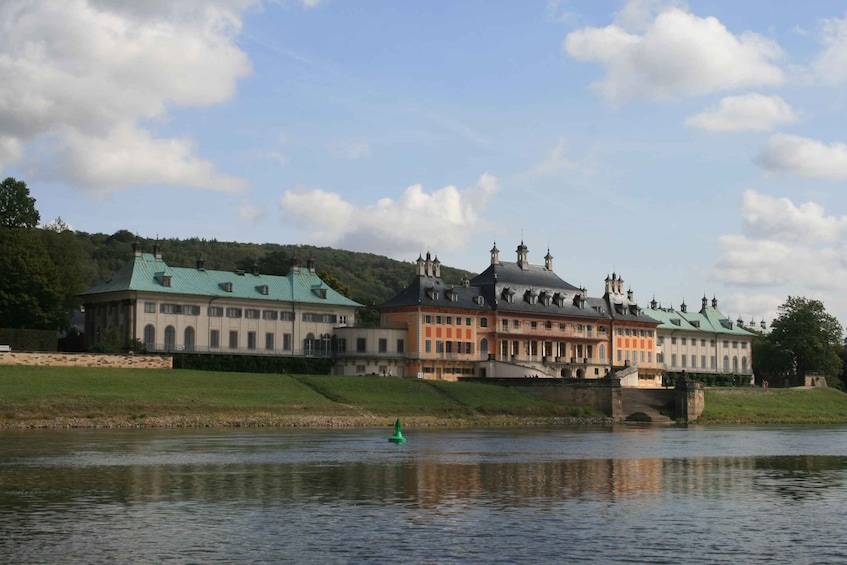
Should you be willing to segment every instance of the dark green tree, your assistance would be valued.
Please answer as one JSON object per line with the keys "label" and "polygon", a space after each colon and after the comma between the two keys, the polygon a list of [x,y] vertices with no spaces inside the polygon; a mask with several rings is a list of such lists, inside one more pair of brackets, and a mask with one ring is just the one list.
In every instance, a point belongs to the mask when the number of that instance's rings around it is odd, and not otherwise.
{"label": "dark green tree", "polygon": [[327,285],[340,294],[348,298],[352,298],[352,292],[350,286],[341,282],[333,273],[331,270],[324,270],[316,273]]}
{"label": "dark green tree", "polygon": [[779,315],[772,323],[768,341],[779,349],[788,352],[791,358],[795,374],[803,383],[807,372],[815,371],[834,376],[841,375],[842,363],[838,353],[843,337],[843,328],[836,318],[827,313],[822,302],[804,297],[788,297],[786,302],[779,307]]}
{"label": "dark green tree", "polygon": [[35,228],[40,220],[40,215],[35,206],[35,199],[31,197],[25,182],[8,177],[0,184],[0,227],[9,228]]}
{"label": "dark green tree", "polygon": [[0,314],[0,327],[18,329],[22,328],[35,329],[60,329],[67,321],[67,312],[63,307],[65,297],[59,281],[59,273],[37,229],[14,229],[0,226]]}

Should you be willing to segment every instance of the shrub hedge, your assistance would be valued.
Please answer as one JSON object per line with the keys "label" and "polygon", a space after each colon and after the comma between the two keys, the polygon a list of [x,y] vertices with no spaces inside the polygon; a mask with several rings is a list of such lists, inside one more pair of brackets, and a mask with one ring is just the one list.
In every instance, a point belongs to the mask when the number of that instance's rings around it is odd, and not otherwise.
{"label": "shrub hedge", "polygon": [[254,356],[244,355],[223,355],[176,353],[173,356],[173,369],[184,369],[231,372],[294,374],[329,374],[332,366],[332,360],[327,358],[299,357]]}
{"label": "shrub hedge", "polygon": [[17,329],[6,329],[0,328],[0,344],[6,345],[10,345],[13,351],[31,351],[54,352],[58,351],[58,332],[51,330]]}
{"label": "shrub hedge", "polygon": [[671,372],[666,372],[663,376],[663,385],[670,387],[675,387],[680,377],[685,374],[687,378],[701,383],[705,386],[724,387],[741,387],[750,386],[752,379],[752,375],[732,374],[693,373]]}

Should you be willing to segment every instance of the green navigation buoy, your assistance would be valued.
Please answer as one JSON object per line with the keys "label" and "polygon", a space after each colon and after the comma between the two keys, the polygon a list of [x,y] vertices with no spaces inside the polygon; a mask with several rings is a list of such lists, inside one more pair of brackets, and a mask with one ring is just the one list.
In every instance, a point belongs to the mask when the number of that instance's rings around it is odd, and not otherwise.
{"label": "green navigation buoy", "polygon": [[402,434],[401,429],[401,422],[399,418],[395,421],[394,430],[394,435],[387,440],[394,443],[405,443],[406,441]]}

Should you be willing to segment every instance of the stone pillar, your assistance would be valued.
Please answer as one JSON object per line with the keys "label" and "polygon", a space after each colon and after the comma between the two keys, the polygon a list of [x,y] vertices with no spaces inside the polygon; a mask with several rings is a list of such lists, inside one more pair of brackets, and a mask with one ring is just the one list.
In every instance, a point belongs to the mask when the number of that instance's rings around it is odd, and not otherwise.
{"label": "stone pillar", "polygon": [[675,388],[675,418],[690,422],[694,422],[699,418],[703,411],[705,403],[704,398],[703,384],[690,379],[683,374],[679,379]]}

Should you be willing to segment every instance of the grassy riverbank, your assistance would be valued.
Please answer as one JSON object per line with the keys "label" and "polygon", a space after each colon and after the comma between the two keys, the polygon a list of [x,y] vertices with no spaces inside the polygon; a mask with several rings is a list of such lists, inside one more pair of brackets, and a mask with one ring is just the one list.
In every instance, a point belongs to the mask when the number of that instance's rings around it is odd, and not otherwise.
{"label": "grassy riverbank", "polygon": [[847,423],[847,394],[837,390],[828,388],[761,389],[757,388],[732,389],[728,388],[706,388],[705,393],[705,409],[698,423],[775,423],[798,424],[840,424]]}
{"label": "grassy riverbank", "polygon": [[398,416],[408,426],[447,425],[515,425],[540,422],[600,420],[604,417],[592,409],[564,406],[544,401],[501,387],[491,385],[373,377],[301,376],[173,370],[0,366],[0,428],[262,426],[299,426],[322,427],[353,426],[390,427]]}
{"label": "grassy riverbank", "polygon": [[[310,427],[390,427],[399,416],[407,427],[440,426],[495,426],[606,421],[602,413],[583,407],[557,405],[495,385],[390,378],[256,374],[175,370],[0,366],[0,428],[265,426]],[[699,423],[762,423],[809,424],[847,423],[847,394],[831,389],[735,389],[707,388],[705,394],[705,410]]]}

